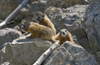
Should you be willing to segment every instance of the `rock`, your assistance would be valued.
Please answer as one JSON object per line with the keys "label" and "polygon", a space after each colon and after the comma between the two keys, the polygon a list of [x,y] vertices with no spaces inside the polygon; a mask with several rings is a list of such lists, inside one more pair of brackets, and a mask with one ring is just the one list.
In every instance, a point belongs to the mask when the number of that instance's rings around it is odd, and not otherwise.
{"label": "rock", "polygon": [[82,47],[76,44],[74,44],[71,42],[67,42],[69,41],[66,42],[60,47],[53,52],[49,57],[49,58],[46,59],[46,61],[44,61],[43,65],[99,65],[96,60],[96,57],[93,55],[92,55],[89,53]]}
{"label": "rock", "polygon": [[50,7],[46,9],[45,13],[50,19],[53,23],[57,31],[57,34],[61,29],[65,28],[69,30],[72,34],[76,35],[78,41],[80,45],[81,45],[88,50],[90,50],[90,47],[89,47],[87,38],[86,33],[82,25],[84,14],[86,10],[86,8],[89,6],[87,5],[74,5],[76,6],[72,6],[65,9],[58,8],[54,7]]}
{"label": "rock", "polygon": [[0,18],[3,19],[5,19],[16,7],[24,0],[12,0],[14,1],[10,0],[5,1],[7,0],[0,0],[0,10],[1,14],[0,12]]}
{"label": "rock", "polygon": [[57,7],[64,8],[78,4],[86,4],[90,3],[90,0],[47,0],[46,7],[47,9],[50,5],[51,6]]}
{"label": "rock", "polygon": [[18,38],[21,34],[22,33],[18,31],[10,28],[4,28],[6,29],[1,29],[0,32],[0,50],[6,42],[11,42],[15,39]]}
{"label": "rock", "polygon": [[8,62],[12,65],[32,65],[40,56],[40,55],[50,47],[52,43],[48,41],[44,40],[40,38],[28,39],[26,39],[26,36],[23,36],[15,40],[11,43],[6,44],[5,55],[4,57],[2,55],[3,58],[7,59],[1,63],[5,62]]}
{"label": "rock", "polygon": [[83,25],[86,32],[89,44],[90,49],[91,47],[90,52],[96,55],[99,63],[100,63],[100,55],[99,57],[100,49],[100,1],[98,0],[92,0],[92,2],[87,9],[87,10],[84,16],[84,20]]}
{"label": "rock", "polygon": [[4,48],[0,49],[0,65],[1,65],[2,63],[3,65],[6,60],[6,56],[5,51],[6,47],[2,47]]}
{"label": "rock", "polygon": [[92,2],[87,9],[86,13],[85,13],[83,25],[87,35],[89,43],[90,49],[91,47],[91,52],[95,54],[98,52],[100,52],[99,49],[100,51],[100,21],[99,23],[100,19],[100,8],[99,10],[100,6],[100,2],[97,0],[93,0]]}
{"label": "rock", "polygon": [[34,13],[36,13],[38,11],[44,12],[44,9],[45,5],[37,1],[35,1],[31,3],[30,8],[29,10],[30,14],[34,15]]}
{"label": "rock", "polygon": [[79,65],[98,65],[96,59],[97,58],[93,55],[87,52],[82,46],[75,44],[74,44],[70,42],[64,42],[66,43],[61,46],[63,46],[69,51],[75,60],[76,64]]}
{"label": "rock", "polygon": [[76,65],[74,60],[72,56],[69,52],[69,51],[64,48],[65,47],[61,47],[59,48],[52,53],[49,57],[50,58],[48,58],[44,61],[43,65]]}

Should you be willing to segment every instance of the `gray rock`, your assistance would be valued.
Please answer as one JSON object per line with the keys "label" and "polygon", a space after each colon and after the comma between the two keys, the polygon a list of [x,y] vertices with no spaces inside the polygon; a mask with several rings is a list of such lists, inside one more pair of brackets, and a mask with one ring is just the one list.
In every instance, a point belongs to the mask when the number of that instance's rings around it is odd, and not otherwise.
{"label": "gray rock", "polygon": [[47,9],[50,5],[51,6],[57,7],[64,8],[78,4],[86,4],[90,3],[90,0],[47,0],[46,7]]}
{"label": "gray rock", "polygon": [[3,19],[5,19],[16,7],[24,0],[6,0],[8,1],[4,0],[0,0],[0,18]]}
{"label": "gray rock", "polygon": [[46,9],[45,13],[50,19],[53,23],[57,31],[57,34],[61,29],[65,28],[69,30],[72,34],[76,35],[78,41],[80,45],[84,46],[84,48],[87,48],[85,49],[90,50],[90,47],[89,47],[87,38],[86,33],[82,25],[82,23],[84,15],[85,12],[87,7],[89,6],[87,5],[74,5],[76,6],[69,7],[65,9],[58,8],[54,7],[50,7]]}
{"label": "gray rock", "polygon": [[18,31],[13,29],[8,28],[2,29],[0,31],[0,50],[6,42],[11,42],[15,39],[18,38],[21,34],[22,33]]}
{"label": "gray rock", "polygon": [[99,57],[100,49],[100,0],[92,0],[92,2],[87,9],[86,13],[85,13],[83,25],[87,35],[89,43],[89,44],[90,49],[91,47],[90,52],[96,55],[97,57],[98,62],[100,63],[100,55]]}
{"label": "gray rock", "polygon": [[85,13],[83,25],[87,35],[89,43],[90,49],[91,47],[91,53],[92,51],[95,55],[97,51],[98,52],[100,49],[100,1],[98,0],[92,0],[92,2],[87,9],[86,13]]}
{"label": "gray rock", "polygon": [[71,42],[66,41],[68,42],[66,42],[60,47],[53,52],[49,57],[49,58],[46,59],[46,62],[45,60],[43,65],[99,65],[96,60],[96,57],[93,55],[92,55],[89,53],[82,47],[76,44],[74,44]]}
{"label": "gray rock", "polygon": [[2,63],[3,65],[6,60],[6,56],[5,51],[6,47],[5,47],[1,49],[0,50],[0,65],[1,65]]}
{"label": "gray rock", "polygon": [[34,15],[34,13],[36,13],[38,11],[44,12],[44,9],[45,5],[37,1],[35,1],[31,3],[29,10],[30,14]]}
{"label": "gray rock", "polygon": [[93,55],[87,52],[82,46],[75,44],[74,44],[70,42],[64,42],[66,43],[61,46],[63,46],[68,50],[73,57],[77,65],[99,65],[96,60],[96,57]]}
{"label": "gray rock", "polygon": [[57,49],[48,57],[50,58],[48,58],[44,61],[43,65],[76,65],[74,60],[72,56],[69,52],[69,51],[64,48],[65,47],[61,47]]}
{"label": "gray rock", "polygon": [[11,43],[6,44],[5,53],[1,52],[3,53],[1,55],[3,56],[0,56],[1,57],[2,57],[1,59],[0,57],[0,60],[3,58],[2,63],[4,62],[8,62],[12,65],[32,65],[40,56],[40,55],[50,47],[52,43],[48,41],[44,40],[40,38],[28,39],[26,39],[26,36],[23,36],[15,40]]}

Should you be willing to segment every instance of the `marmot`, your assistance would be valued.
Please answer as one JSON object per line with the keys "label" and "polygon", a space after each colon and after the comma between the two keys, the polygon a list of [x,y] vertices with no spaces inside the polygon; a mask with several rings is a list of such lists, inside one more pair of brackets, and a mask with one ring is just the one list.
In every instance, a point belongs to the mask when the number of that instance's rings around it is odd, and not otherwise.
{"label": "marmot", "polygon": [[56,42],[56,40],[54,40],[54,35],[52,29],[43,25],[37,24],[39,23],[31,22],[27,22],[29,23],[24,23],[21,28],[25,30],[27,32],[31,33],[31,37],[34,38],[40,37],[41,38],[52,41],[52,42]]}
{"label": "marmot", "polygon": [[56,30],[53,24],[49,18],[48,19],[47,15],[43,14],[43,13],[38,11],[35,15],[35,19],[33,20],[38,21],[39,21],[39,24],[46,26],[52,29],[55,36],[56,34]]}
{"label": "marmot", "polygon": [[73,39],[72,38],[71,33],[66,29],[61,29],[59,33],[56,35],[54,39],[57,40],[61,41],[60,42],[60,44],[62,44],[66,41],[70,41],[74,43]]}

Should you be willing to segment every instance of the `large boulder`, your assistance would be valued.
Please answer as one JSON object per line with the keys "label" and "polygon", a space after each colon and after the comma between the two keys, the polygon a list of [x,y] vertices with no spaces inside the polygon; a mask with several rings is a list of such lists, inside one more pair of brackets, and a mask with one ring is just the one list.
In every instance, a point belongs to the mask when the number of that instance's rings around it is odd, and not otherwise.
{"label": "large boulder", "polygon": [[49,57],[49,58],[46,59],[46,61],[44,61],[43,65],[99,65],[96,60],[96,57],[93,55],[92,55],[85,50],[84,48],[79,45],[75,44],[71,42],[67,42],[69,41],[66,42],[54,51]]}
{"label": "large boulder", "polygon": [[78,4],[86,4],[90,3],[91,0],[47,0],[46,7],[47,8],[50,6],[61,7],[59,8],[64,8]]}
{"label": "large boulder", "polygon": [[0,18],[3,19],[5,19],[16,7],[24,0],[0,0]]}
{"label": "large boulder", "polygon": [[[88,38],[90,49],[91,47],[91,52],[98,56],[99,58],[100,59],[100,55],[99,57],[100,53],[100,0],[92,0],[92,2],[87,9],[87,11],[85,13],[84,20],[83,25],[84,23],[84,28],[86,32]],[[99,59],[99,63],[100,61]]]}
{"label": "large boulder", "polygon": [[0,53],[1,54],[0,57],[0,61],[1,63],[8,62],[12,65],[31,65],[39,58],[41,54],[47,50],[51,45],[52,43],[48,41],[44,40],[40,38],[30,39],[26,38],[26,36],[23,36],[15,40],[11,43],[9,43],[5,44],[5,49],[4,47]]}
{"label": "large boulder", "polygon": [[[94,50],[95,53],[97,50],[100,50],[100,39],[99,41],[100,37],[100,28],[99,30],[100,26],[100,22],[99,24],[100,18],[99,20],[100,14],[99,9],[100,11],[99,6],[100,8],[100,2],[97,0],[93,1],[95,0],[93,0],[92,4],[88,7],[86,12],[85,15],[83,25],[84,23],[84,28],[87,34],[89,42],[90,47]],[[95,6],[96,6],[96,7],[95,8]]]}
{"label": "large boulder", "polygon": [[87,48],[85,49],[90,50],[90,47],[89,47],[87,38],[86,33],[82,25],[82,23],[84,15],[85,12],[87,7],[89,6],[87,5],[74,5],[76,6],[72,6],[65,9],[58,8],[54,7],[50,7],[46,9],[45,13],[50,19],[53,23],[57,31],[57,33],[63,28],[65,28],[69,30],[72,34],[76,35],[78,41],[80,45],[84,46],[84,48]]}
{"label": "large boulder", "polygon": [[21,32],[10,28],[4,28],[6,29],[1,29],[0,32],[0,50],[6,42],[11,42],[15,39],[19,37],[21,34]]}

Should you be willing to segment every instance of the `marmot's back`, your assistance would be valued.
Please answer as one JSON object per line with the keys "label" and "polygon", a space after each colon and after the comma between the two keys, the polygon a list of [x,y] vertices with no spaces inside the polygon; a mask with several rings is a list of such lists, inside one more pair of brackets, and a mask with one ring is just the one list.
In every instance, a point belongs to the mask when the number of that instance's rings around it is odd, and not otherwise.
{"label": "marmot's back", "polygon": [[[29,22],[23,26],[28,29],[25,29],[25,31],[31,33],[31,36],[32,38],[41,37],[41,38],[53,41],[54,34],[53,33],[52,29],[43,25],[41,25],[37,23],[31,22]],[[27,26],[27,24],[28,24],[28,25]]]}

